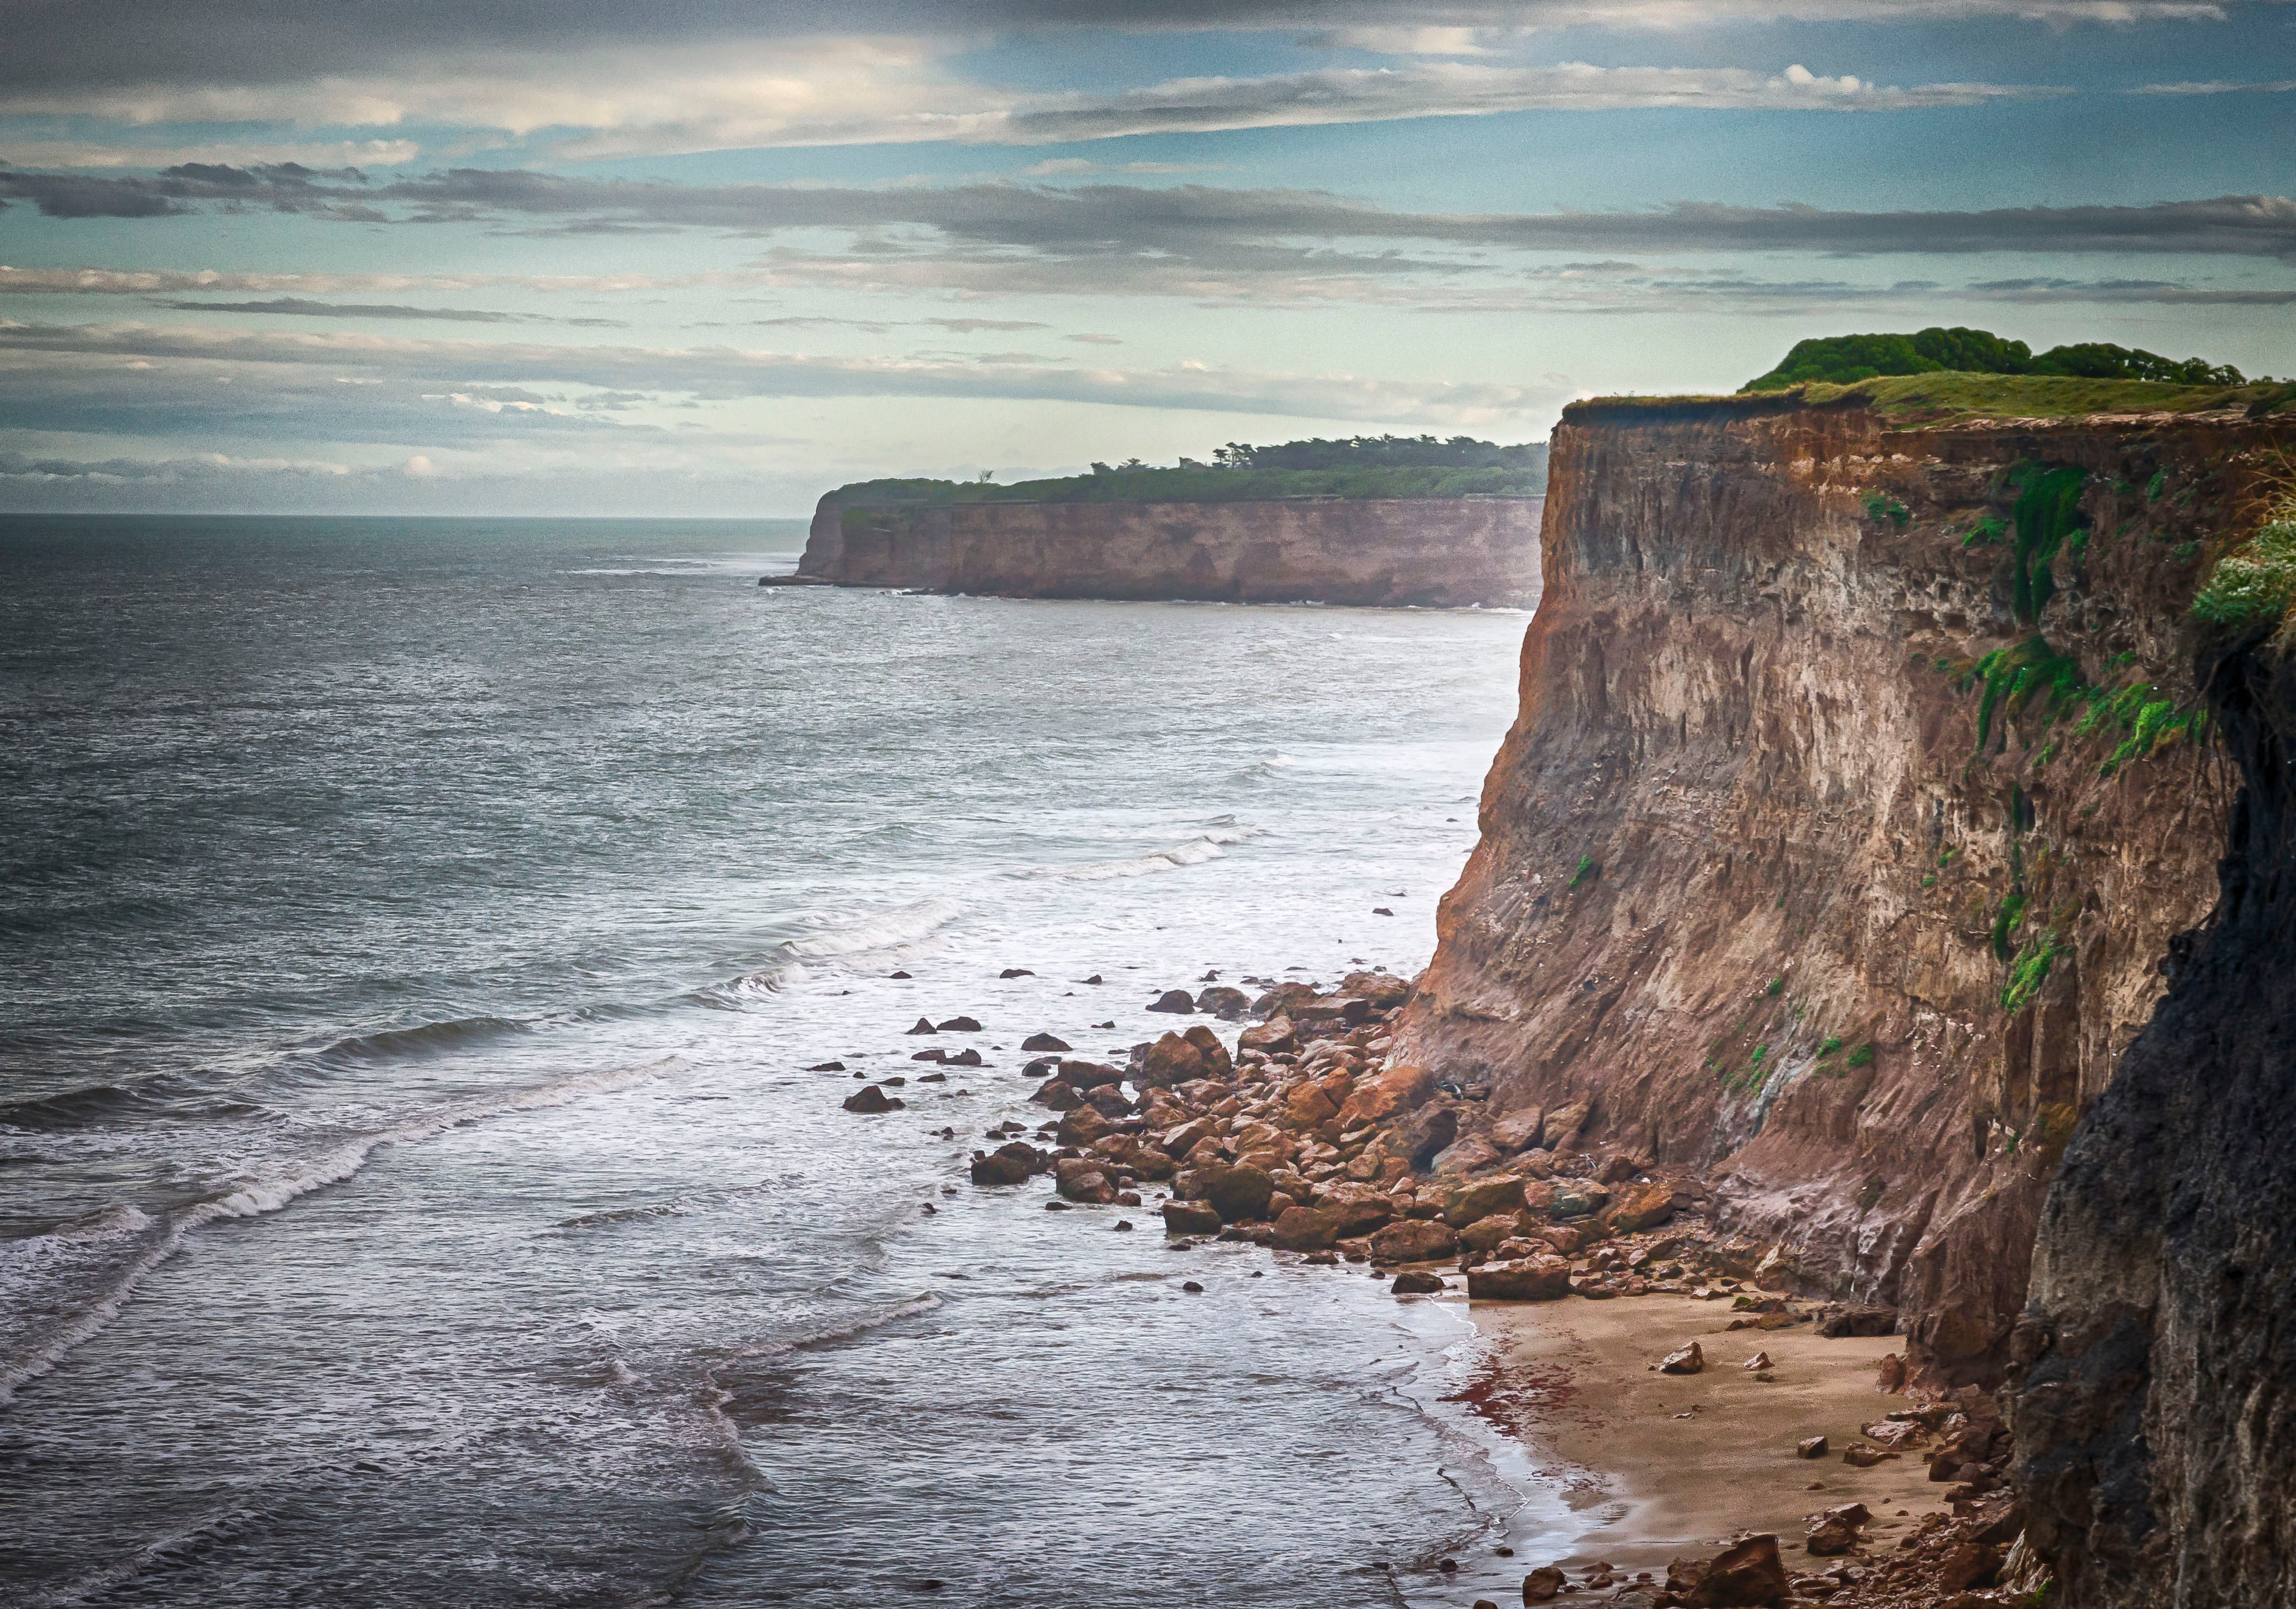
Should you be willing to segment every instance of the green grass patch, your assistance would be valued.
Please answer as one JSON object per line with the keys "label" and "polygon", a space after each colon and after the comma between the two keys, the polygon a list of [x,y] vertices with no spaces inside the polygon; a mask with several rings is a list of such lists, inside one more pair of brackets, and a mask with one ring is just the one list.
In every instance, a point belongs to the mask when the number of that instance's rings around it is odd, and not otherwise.
{"label": "green grass patch", "polygon": [[1572,890],[1578,888],[1584,882],[1599,874],[1599,867],[1591,856],[1583,856],[1567,886]]}
{"label": "green grass patch", "polygon": [[2285,622],[2296,603],[2296,493],[2276,502],[2252,538],[2218,561],[2194,597],[2191,611],[2197,620],[2223,630],[2240,631],[2261,627],[2276,628]]}
{"label": "green grass patch", "polygon": [[1870,1041],[1859,1045],[1851,1050],[1846,1059],[1846,1065],[1851,1068],[1860,1068],[1874,1063],[1875,1053],[1874,1047]]}
{"label": "green grass patch", "polygon": [[1878,522],[1893,523],[1902,529],[1910,523],[1911,514],[1907,505],[1884,492],[1876,491],[1870,494],[1863,500],[1867,517]]}
{"label": "green grass patch", "polygon": [[2011,960],[2008,978],[1999,997],[2004,1009],[2014,1014],[2031,1003],[2045,983],[2055,958],[2070,951],[2060,930],[2052,926],[2021,947]]}
{"label": "green grass patch", "polygon": [[1997,516],[1989,514],[1980,518],[1963,538],[1963,547],[1969,549],[1997,544],[2008,530],[2008,523]]}

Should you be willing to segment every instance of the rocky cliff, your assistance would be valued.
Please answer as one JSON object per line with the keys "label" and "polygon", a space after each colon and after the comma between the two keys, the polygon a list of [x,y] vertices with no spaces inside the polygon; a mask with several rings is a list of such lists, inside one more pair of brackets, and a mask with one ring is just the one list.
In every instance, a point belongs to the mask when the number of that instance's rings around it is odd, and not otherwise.
{"label": "rocky cliff", "polygon": [[2296,672],[2283,656],[2251,644],[2202,653],[2202,673],[2226,748],[2240,769],[2216,908],[2206,924],[2173,945],[2169,992],[2075,1137],[2044,1211],[2027,1316],[2013,1335],[2012,1410],[2032,1543],[2052,1562],[2070,1604],[2099,1609],[2296,1604],[2296,1175],[2288,1150],[2296,1106]]}
{"label": "rocky cliff", "polygon": [[1398,1031],[1405,1053],[1464,1080],[1488,1079],[1491,1114],[1588,1104],[1590,1137],[1667,1162],[1704,1167],[1746,1258],[1800,1284],[1901,1304],[1915,1359],[1938,1383],[1997,1380],[2023,1301],[2041,1203],[2077,1122],[2153,1013],[2172,941],[2209,912],[2240,776],[2218,743],[2181,636],[2197,575],[2235,497],[2242,456],[2296,429],[2240,411],[2013,420],[1887,412],[1850,397],[1824,406],[1791,398],[1578,404],[1555,433],[1545,539],[1545,596],[1521,654],[1521,712],[1485,787],[1480,844],[1439,914],[1438,954]]}
{"label": "rocky cliff", "polygon": [[1010,596],[1440,606],[1534,604],[1538,598],[1539,503],[1532,498],[1365,499],[1316,498],[1212,503],[977,502],[944,505],[848,506],[831,497],[817,508],[799,574],[845,585]]}

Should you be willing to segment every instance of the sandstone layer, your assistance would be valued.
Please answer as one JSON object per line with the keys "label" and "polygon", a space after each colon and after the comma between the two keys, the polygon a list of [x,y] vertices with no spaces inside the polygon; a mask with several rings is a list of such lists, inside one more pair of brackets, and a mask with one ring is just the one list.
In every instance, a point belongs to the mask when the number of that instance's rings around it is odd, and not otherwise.
{"label": "sandstone layer", "polygon": [[1448,607],[1535,605],[1539,592],[1538,499],[1494,497],[1431,499],[1302,498],[1218,503],[982,502],[942,505],[844,506],[832,496],[818,506],[798,574],[844,585],[1004,596]]}
{"label": "sandstone layer", "polygon": [[2044,1213],[2028,1315],[2014,1334],[2013,1418],[2033,1544],[2052,1562],[2070,1603],[2093,1609],[2296,1604],[2296,1171],[2287,1150],[2296,1096],[2296,672],[2278,654],[2251,647],[2202,657],[2207,690],[2243,784],[2233,810],[2218,904],[2207,924],[2176,945],[2170,991],[2075,1137]]}
{"label": "sandstone layer", "polygon": [[1480,846],[1439,913],[1438,954],[1397,1033],[1399,1055],[1493,1088],[1485,1109],[1505,1150],[1513,1113],[1586,1106],[1585,1143],[1710,1171],[1720,1220],[1766,1274],[1905,1309],[1911,1356],[1932,1384],[1997,1380],[2024,1298],[2040,1203],[2076,1123],[2153,1012],[2171,940],[2208,913],[2238,778],[2209,727],[2182,632],[2208,542],[2229,519],[2245,454],[2296,431],[2233,413],[1906,425],[1862,406],[1739,399],[1578,404],[1555,433],[1544,547],[1545,597],[1523,645],[1521,712],[1485,787]]}

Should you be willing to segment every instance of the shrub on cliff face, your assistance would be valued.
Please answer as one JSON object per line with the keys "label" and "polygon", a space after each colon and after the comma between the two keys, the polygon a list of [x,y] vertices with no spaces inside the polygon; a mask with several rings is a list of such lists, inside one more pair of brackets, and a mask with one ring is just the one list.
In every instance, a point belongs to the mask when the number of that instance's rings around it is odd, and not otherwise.
{"label": "shrub on cliff face", "polygon": [[2090,379],[2138,380],[2191,385],[2239,385],[2245,382],[2239,370],[2229,365],[2213,365],[2200,358],[2175,359],[2144,350],[2096,342],[2061,345],[2036,357],[2025,343],[1972,328],[1933,326],[1911,334],[1875,333],[1808,339],[1797,343],[1774,370],[1746,383],[1742,391],[1775,390],[1812,382],[1845,384],[1881,377],[1951,372]]}
{"label": "shrub on cliff face", "polygon": [[2219,561],[2194,600],[2193,612],[2198,620],[2220,628],[2238,631],[2258,627],[2277,627],[2287,620],[2296,601],[2296,492],[2280,498],[2251,541]]}

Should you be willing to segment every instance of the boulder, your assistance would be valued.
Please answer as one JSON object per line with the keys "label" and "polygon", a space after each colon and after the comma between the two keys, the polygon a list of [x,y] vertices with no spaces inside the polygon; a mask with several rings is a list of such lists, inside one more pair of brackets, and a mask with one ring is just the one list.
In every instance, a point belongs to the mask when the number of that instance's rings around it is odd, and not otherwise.
{"label": "boulder", "polygon": [[1315,1083],[1304,1082],[1293,1087],[1284,1098],[1284,1118],[1296,1127],[1312,1129],[1337,1117],[1340,1109]]}
{"label": "boulder", "polygon": [[1025,1143],[1014,1142],[998,1147],[994,1153],[974,1153],[970,1170],[972,1183],[987,1186],[1004,1186],[1023,1183],[1036,1171],[1039,1162],[1038,1153]]}
{"label": "boulder", "polygon": [[1168,1235],[1216,1235],[1221,1227],[1218,1211],[1203,1203],[1175,1200],[1162,1203],[1160,1209]]}
{"label": "boulder", "polygon": [[938,1032],[960,1032],[975,1033],[983,1031],[981,1024],[972,1017],[960,1015],[943,1021],[935,1026]]}
{"label": "boulder", "polygon": [[1505,1113],[1494,1121],[1489,1130],[1489,1139],[1496,1147],[1505,1153],[1514,1153],[1537,1145],[1543,1131],[1544,1113],[1540,1108],[1531,1107]]}
{"label": "boulder", "polygon": [[1445,1288],[1445,1283],[1440,1276],[1430,1271],[1412,1269],[1403,1271],[1396,1276],[1390,1287],[1391,1293],[1398,1295],[1440,1293]]}
{"label": "boulder", "polygon": [[1702,1372],[1704,1362],[1701,1343],[1694,1340],[1664,1357],[1658,1367],[1661,1373],[1682,1375],[1695,1375]]}
{"label": "boulder", "polygon": [[1577,1138],[1587,1124],[1591,1110],[1588,1103],[1578,1102],[1548,1110],[1544,1115],[1540,1145],[1551,1152],[1562,1150]]}
{"label": "boulder", "polygon": [[1449,1146],[1456,1137],[1459,1113],[1454,1105],[1444,1104],[1422,1106],[1398,1123],[1387,1137],[1390,1155],[1402,1157],[1414,1170],[1424,1169],[1434,1156]]}
{"label": "boulder", "polygon": [[1340,1238],[1351,1238],[1370,1235],[1386,1224],[1394,1215],[1390,1199],[1365,1184],[1351,1181],[1324,1188],[1316,1204],[1333,1216]]}
{"label": "boulder", "polygon": [[1524,1180],[1513,1175],[1500,1175],[1454,1186],[1443,1195],[1443,1217],[1453,1227],[1462,1227],[1496,1213],[1521,1211],[1525,1204]]}
{"label": "boulder", "polygon": [[1389,1264],[1438,1260],[1456,1255],[1459,1245],[1455,1230],[1438,1220],[1408,1219],[1390,1223],[1370,1236],[1371,1254],[1375,1260]]}
{"label": "boulder", "polygon": [[1314,1001],[1317,993],[1313,986],[1302,982],[1292,981],[1275,985],[1253,1002],[1250,1014],[1264,1019],[1288,1014],[1293,1005]]}
{"label": "boulder", "polygon": [[906,1032],[912,1035],[931,1034],[938,1031],[930,1019],[921,1017],[914,1026]]}
{"label": "boulder", "polygon": [[1363,999],[1375,1009],[1387,1009],[1403,1005],[1412,990],[1409,981],[1387,972],[1351,972],[1341,980],[1341,988],[1343,994]]}
{"label": "boulder", "polygon": [[1146,1007],[1148,1011],[1177,1014],[1192,1014],[1196,1009],[1193,997],[1184,989],[1172,989],[1164,992],[1152,1003]]}
{"label": "boulder", "polygon": [[1576,1180],[1556,1186],[1550,1208],[1553,1216],[1558,1219],[1589,1217],[1601,1211],[1609,1199],[1609,1192],[1605,1187],[1583,1180]]}
{"label": "boulder", "polygon": [[1072,1048],[1068,1043],[1049,1033],[1040,1032],[1030,1036],[1023,1041],[1021,1047],[1024,1052],[1032,1053],[1045,1052],[1065,1053]]}
{"label": "boulder", "polygon": [[1200,1186],[1203,1199],[1214,1208],[1226,1223],[1264,1217],[1274,1191],[1269,1174],[1259,1167],[1238,1163],[1216,1165],[1203,1170]]}
{"label": "boulder", "polygon": [[1893,1352],[1885,1355],[1877,1364],[1877,1391],[1883,1394],[1898,1394],[1903,1391],[1906,1377],[1906,1366],[1903,1358]]}
{"label": "boulder", "polygon": [[1896,1456],[1860,1441],[1852,1441],[1843,1450],[1843,1462],[1850,1466],[1863,1468],[1871,1467],[1886,1459]]}
{"label": "boulder", "polygon": [[[1693,1585],[1681,1598],[1687,1609],[1767,1609],[1785,1603],[1791,1591],[1775,1535],[1765,1533],[1748,1538],[1706,1563]],[[1669,1586],[1671,1591],[1674,1579],[1670,1570]]]}
{"label": "boulder", "polygon": [[1471,1299],[1480,1301],[1538,1301],[1559,1300],[1570,1293],[1570,1266],[1558,1257],[1484,1262],[1468,1270],[1468,1287]]}
{"label": "boulder", "polygon": [[1234,1073],[1234,1063],[1229,1053],[1213,1030],[1202,1025],[1195,1025],[1187,1030],[1182,1037],[1197,1050],[1204,1070],[1204,1076],[1216,1079],[1226,1079]]}
{"label": "boulder", "polygon": [[1117,1085],[1111,1083],[1095,1086],[1085,1093],[1084,1101],[1105,1116],[1113,1119],[1129,1115],[1132,1104],[1124,1096]]}
{"label": "boulder", "polygon": [[1071,1171],[1066,1171],[1056,1182],[1056,1193],[1064,1200],[1095,1204],[1110,1204],[1115,1202],[1118,1192],[1111,1180],[1097,1167],[1086,1167]]}
{"label": "boulder", "polygon": [[[947,1067],[980,1067],[986,1064],[979,1049],[969,1047],[958,1052],[940,1058]],[[930,1078],[945,1078],[945,1074],[926,1076]]]}
{"label": "boulder", "polygon": [[1206,1072],[1201,1051],[1185,1038],[1176,1032],[1167,1032],[1153,1042],[1141,1056],[1137,1077],[1144,1085],[1176,1086],[1203,1078]]}
{"label": "boulder", "polygon": [[1343,1033],[1361,1025],[1368,1019],[1371,1008],[1368,1002],[1353,997],[1333,995],[1300,1003],[1291,1007],[1287,1013],[1301,1030],[1327,1034]]}
{"label": "boulder", "polygon": [[1382,1071],[1365,1081],[1360,1081],[1341,1110],[1340,1121],[1345,1128],[1362,1122],[1386,1123],[1423,1106],[1435,1094],[1439,1086],[1432,1070],[1413,1064],[1404,1063]]}
{"label": "boulder", "polygon": [[1816,1459],[1824,1457],[1829,1450],[1828,1438],[1823,1433],[1799,1441],[1796,1444],[1796,1457],[1806,1459]]}
{"label": "boulder", "polygon": [[1451,1178],[1465,1177],[1502,1160],[1503,1153],[1482,1137],[1472,1135],[1458,1140],[1434,1157],[1431,1170],[1439,1177]]}
{"label": "boulder", "polygon": [[1268,1055],[1294,1051],[1299,1047],[1299,1039],[1293,1024],[1288,1016],[1278,1015],[1266,1022],[1243,1030],[1238,1037],[1238,1051],[1257,1051]]}
{"label": "boulder", "polygon": [[1202,1120],[1193,1120],[1164,1131],[1157,1137],[1157,1143],[1171,1158],[1184,1158],[1201,1142],[1210,1137],[1210,1125]]}
{"label": "boulder", "polygon": [[1518,1216],[1511,1213],[1495,1213],[1467,1225],[1459,1231],[1461,1245],[1468,1251],[1488,1253],[1515,1235],[1518,1226]]}
{"label": "boulder", "polygon": [[1565,1572],[1557,1565],[1546,1565],[1530,1572],[1524,1578],[1521,1589],[1523,1604],[1529,1605],[1549,1602],[1560,1595],[1566,1582]]}
{"label": "boulder", "polygon": [[1829,1517],[1812,1528],[1806,1538],[1805,1547],[1810,1554],[1822,1556],[1834,1556],[1849,1553],[1857,1544],[1858,1537],[1854,1528]]}
{"label": "boulder", "polygon": [[1080,1090],[1086,1090],[1103,1085],[1113,1085],[1121,1081],[1125,1075],[1122,1070],[1110,1064],[1063,1058],[1058,1064],[1058,1077]]}
{"label": "boulder", "polygon": [[1240,990],[1227,987],[1211,987],[1200,991],[1195,1000],[1196,1008],[1201,1012],[1216,1015],[1226,1021],[1240,1021],[1250,1013],[1251,998]]}
{"label": "boulder", "polygon": [[1822,1319],[1816,1332],[1824,1338],[1870,1337],[1886,1336],[1898,1333],[1899,1317],[1896,1309],[1887,1306],[1869,1305],[1851,1307],[1830,1313]]}
{"label": "boulder", "polygon": [[1673,1185],[1663,1180],[1652,1180],[1630,1186],[1609,1210],[1607,1223],[1613,1231],[1620,1234],[1637,1233],[1669,1221],[1675,1211]]}
{"label": "boulder", "polygon": [[844,1110],[858,1113],[879,1113],[905,1108],[905,1103],[898,1098],[888,1096],[882,1087],[871,1083],[843,1100],[841,1104]]}
{"label": "boulder", "polygon": [[1319,1209],[1295,1205],[1283,1211],[1275,1219],[1273,1244],[1276,1249],[1302,1252],[1330,1248],[1338,1238],[1337,1227],[1331,1214]]}
{"label": "boulder", "polygon": [[1064,1145],[1089,1146],[1092,1143],[1114,1130],[1112,1121],[1089,1104],[1079,1104],[1062,1114],[1057,1131],[1060,1143]]}
{"label": "boulder", "polygon": [[1083,1098],[1072,1085],[1056,1076],[1044,1082],[1031,1096],[1030,1100],[1057,1112],[1065,1112],[1081,1104]]}

